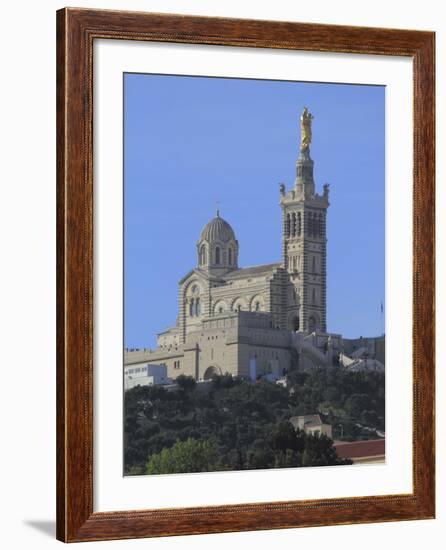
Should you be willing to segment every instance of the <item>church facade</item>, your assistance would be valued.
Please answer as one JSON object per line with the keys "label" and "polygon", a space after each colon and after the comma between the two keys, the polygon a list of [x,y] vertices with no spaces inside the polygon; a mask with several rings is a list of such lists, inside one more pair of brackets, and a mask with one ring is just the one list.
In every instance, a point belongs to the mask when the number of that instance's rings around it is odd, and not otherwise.
{"label": "church facade", "polygon": [[174,379],[181,374],[193,376],[197,380],[206,380],[217,374],[227,373],[250,378],[268,374],[280,376],[293,366],[307,367],[332,364],[343,348],[342,336],[327,333],[326,318],[326,218],[329,205],[329,188],[325,183],[321,194],[317,193],[313,175],[314,164],[310,154],[312,116],[305,107],[300,118],[301,138],[294,185],[288,192],[284,184],[280,184],[279,199],[282,223],[282,258],[275,263],[245,267],[238,266],[239,242],[230,224],[217,213],[204,227],[196,244],[196,265],[179,281],[178,296],[178,313],[176,325],[157,335],[157,348],[153,350],[126,350],[125,355],[125,367],[133,365],[135,369],[149,364],[166,365],[168,377]]}

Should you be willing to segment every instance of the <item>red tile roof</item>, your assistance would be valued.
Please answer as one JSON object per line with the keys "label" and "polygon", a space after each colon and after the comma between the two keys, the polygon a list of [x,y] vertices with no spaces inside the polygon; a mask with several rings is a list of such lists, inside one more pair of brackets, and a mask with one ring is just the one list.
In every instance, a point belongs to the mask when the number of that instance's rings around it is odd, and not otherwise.
{"label": "red tile roof", "polygon": [[385,455],[385,439],[366,440],[351,442],[335,442],[333,446],[336,450],[339,458],[357,458]]}

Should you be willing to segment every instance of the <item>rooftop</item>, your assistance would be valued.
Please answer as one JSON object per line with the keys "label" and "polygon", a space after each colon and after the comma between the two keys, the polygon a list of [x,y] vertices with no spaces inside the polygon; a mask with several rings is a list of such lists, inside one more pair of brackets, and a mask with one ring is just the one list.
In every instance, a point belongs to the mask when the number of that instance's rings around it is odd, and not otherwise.
{"label": "rooftop", "polygon": [[294,426],[299,425],[306,428],[306,427],[321,426],[325,423],[322,416],[319,412],[318,414],[296,416],[290,417],[290,421]]}
{"label": "rooftop", "polygon": [[202,231],[200,235],[199,241],[205,240],[210,243],[214,243],[216,241],[220,241],[224,243],[228,242],[231,240],[236,240],[234,231],[230,225],[227,221],[220,217],[218,210],[216,216],[206,224]]}
{"label": "rooftop", "polygon": [[274,263],[270,264],[266,264],[237,269],[225,274],[223,278],[226,280],[229,280],[248,277],[255,276],[265,275],[271,273],[275,269],[281,267],[281,263]]}
{"label": "rooftop", "polygon": [[333,445],[339,458],[352,458],[350,459],[358,458],[376,456],[380,456],[385,454],[385,440],[383,437],[382,439],[366,440],[350,442],[335,441]]}

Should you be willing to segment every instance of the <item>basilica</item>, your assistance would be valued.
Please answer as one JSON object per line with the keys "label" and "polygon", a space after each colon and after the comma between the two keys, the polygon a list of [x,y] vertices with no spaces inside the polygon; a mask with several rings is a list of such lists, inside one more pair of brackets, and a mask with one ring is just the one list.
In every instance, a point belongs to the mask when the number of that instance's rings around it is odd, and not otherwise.
{"label": "basilica", "polygon": [[316,190],[313,175],[314,163],[310,155],[313,117],[305,107],[300,118],[300,145],[296,165],[296,178],[293,186],[288,192],[284,184],[280,184],[279,199],[281,214],[281,260],[274,263],[244,267],[238,266],[239,243],[232,227],[219,213],[204,226],[196,244],[196,265],[179,281],[178,296],[178,315],[175,325],[157,335],[157,349],[127,350],[124,355],[127,372],[152,365],[165,365],[169,380],[181,374],[192,376],[198,381],[210,379],[213,375],[226,373],[253,379],[265,375],[280,377],[291,368],[334,364],[345,351],[345,344],[341,335],[328,333],[326,323],[326,218],[329,205],[329,186],[325,184],[320,195]]}

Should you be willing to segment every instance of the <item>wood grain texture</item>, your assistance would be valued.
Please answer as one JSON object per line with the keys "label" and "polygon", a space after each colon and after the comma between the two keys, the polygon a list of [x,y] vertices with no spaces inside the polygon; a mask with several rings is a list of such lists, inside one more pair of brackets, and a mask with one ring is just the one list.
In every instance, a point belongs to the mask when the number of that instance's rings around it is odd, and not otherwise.
{"label": "wood grain texture", "polygon": [[[57,538],[66,542],[204,533],[430,518],[434,517],[435,489],[434,460],[434,189],[434,34],[430,32],[170,15],[66,8],[57,14]],[[126,511],[109,513],[93,513],[93,399],[92,394],[93,360],[93,203],[92,97],[93,41],[98,38],[187,43],[299,50],[409,56],[413,59],[414,77],[414,212],[413,387],[414,406],[413,423],[413,493],[406,495],[250,504],[161,510]]]}

